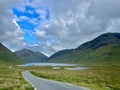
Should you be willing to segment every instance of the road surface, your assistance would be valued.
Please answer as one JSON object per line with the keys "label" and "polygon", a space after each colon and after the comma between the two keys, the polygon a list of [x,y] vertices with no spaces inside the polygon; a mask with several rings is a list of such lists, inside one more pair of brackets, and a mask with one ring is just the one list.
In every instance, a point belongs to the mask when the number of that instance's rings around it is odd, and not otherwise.
{"label": "road surface", "polygon": [[80,86],[75,86],[73,85],[60,82],[49,80],[41,78],[39,78],[35,76],[34,76],[28,71],[24,71],[22,74],[25,79],[31,84],[35,87],[35,90],[87,90],[87,89],[79,87]]}

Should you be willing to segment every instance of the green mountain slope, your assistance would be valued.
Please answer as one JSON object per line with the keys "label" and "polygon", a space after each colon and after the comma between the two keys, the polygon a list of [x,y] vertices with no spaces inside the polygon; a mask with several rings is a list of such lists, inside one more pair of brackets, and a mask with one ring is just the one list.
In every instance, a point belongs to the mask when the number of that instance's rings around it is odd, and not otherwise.
{"label": "green mountain slope", "polygon": [[49,58],[49,62],[57,62],[64,63],[62,62],[69,63],[75,63],[92,64],[114,64],[112,65],[116,64],[120,64],[120,33],[108,33],[101,35],[93,40],[83,44],[78,47],[79,48],[73,49],[60,51],[54,54]]}
{"label": "green mountain slope", "polygon": [[27,62],[46,62],[48,58],[48,57],[43,54],[39,52],[34,52],[30,50],[26,49],[21,49],[23,50],[17,51],[16,50],[15,55],[20,58]]}
{"label": "green mountain slope", "polygon": [[8,64],[20,64],[24,62],[17,57],[8,49],[3,45],[0,43],[0,65],[1,63]]}

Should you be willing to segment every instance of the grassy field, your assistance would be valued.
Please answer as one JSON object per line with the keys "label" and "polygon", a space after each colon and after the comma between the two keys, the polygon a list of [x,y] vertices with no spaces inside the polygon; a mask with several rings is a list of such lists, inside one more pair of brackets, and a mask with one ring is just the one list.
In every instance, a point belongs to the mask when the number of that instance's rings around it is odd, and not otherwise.
{"label": "grassy field", "polygon": [[22,78],[22,71],[27,70],[25,69],[30,70],[30,72],[39,77],[45,78],[49,79],[63,82],[68,83],[89,88],[92,90],[120,90],[120,66],[98,66],[90,67],[90,69],[88,70],[82,70],[76,71],[64,70],[65,67],[63,67],[59,70],[53,70],[52,67],[48,66],[49,67],[42,66],[44,67],[35,67],[37,66],[31,67],[22,68],[20,67],[14,67],[1,65],[0,68],[0,90],[32,90],[32,89],[31,85]]}
{"label": "grassy field", "polygon": [[32,90],[32,89],[31,85],[22,78],[22,71],[24,71],[18,68],[16,70],[16,67],[12,68],[14,67],[2,65],[0,67],[0,90]]}
{"label": "grassy field", "polygon": [[90,67],[93,69],[88,70],[74,71],[64,70],[64,68],[63,68],[59,70],[53,70],[52,67],[31,67],[27,68],[30,69],[31,73],[32,73],[37,76],[40,77],[49,79],[54,80],[60,81],[68,83],[71,83],[77,85],[86,87],[91,89],[92,90],[120,90],[120,66],[108,66],[100,67],[102,66],[99,66],[95,67]]}

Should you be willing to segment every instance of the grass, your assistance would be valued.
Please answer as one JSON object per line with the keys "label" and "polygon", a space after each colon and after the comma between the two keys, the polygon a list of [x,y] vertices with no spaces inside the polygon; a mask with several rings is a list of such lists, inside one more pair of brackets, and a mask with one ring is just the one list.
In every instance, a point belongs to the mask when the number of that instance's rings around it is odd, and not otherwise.
{"label": "grass", "polygon": [[49,79],[53,80],[60,81],[68,83],[71,83],[77,85],[86,87],[91,89],[92,90],[120,90],[120,66],[105,66],[103,67],[99,66],[95,66],[97,67],[92,67],[92,69],[88,70],[74,71],[64,70],[63,68],[60,70],[53,70],[52,67],[31,67],[27,68],[30,69],[31,73],[32,73],[37,76],[40,77]]}
{"label": "grass", "polygon": [[11,66],[7,66],[9,67],[2,65],[0,67],[0,90],[32,90],[32,88],[30,84],[24,80],[22,76],[22,71],[24,70],[17,68],[17,70],[14,66],[14,68],[11,68]]}
{"label": "grass", "polygon": [[0,67],[0,90],[32,90],[32,88],[30,84],[24,80],[21,74],[22,74],[22,71],[27,69],[30,70],[31,73],[39,77],[46,78],[52,80],[60,81],[62,82],[69,83],[80,86],[86,87],[91,89],[92,90],[120,90],[120,66],[95,66],[89,67],[92,69],[86,70],[72,71],[68,70],[64,70],[65,67],[63,67],[59,70],[53,70],[52,67],[48,66],[44,67],[46,66],[38,67],[40,66],[26,67],[22,67],[24,68],[18,67],[14,67],[2,65]]}
{"label": "grass", "polygon": [[91,49],[91,48],[84,50],[73,49],[71,50],[66,50],[59,52],[56,53],[56,55],[55,53],[53,57],[48,60],[49,62],[58,63],[75,63],[79,64],[77,63],[81,64],[81,63],[85,65],[85,64],[88,65],[97,65],[97,66],[102,64],[103,65],[119,65],[120,63],[120,43],[116,43],[118,44],[113,44],[105,46],[100,47],[96,49]]}

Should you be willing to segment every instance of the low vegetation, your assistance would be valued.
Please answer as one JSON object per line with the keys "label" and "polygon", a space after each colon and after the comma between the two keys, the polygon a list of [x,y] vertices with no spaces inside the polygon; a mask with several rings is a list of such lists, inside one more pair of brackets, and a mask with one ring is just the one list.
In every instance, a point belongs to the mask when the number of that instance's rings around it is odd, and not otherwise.
{"label": "low vegetation", "polygon": [[14,55],[10,50],[0,43],[0,67],[2,63],[3,65],[3,63],[6,64],[20,64],[24,63],[24,61],[19,59],[19,58]]}
{"label": "low vegetation", "polygon": [[85,43],[74,49],[70,49],[59,51],[51,56],[48,61],[51,62],[56,63],[54,62],[59,63],[80,63],[90,65],[101,65],[102,64],[107,65],[105,64],[114,65],[119,65],[120,63],[120,54],[119,56],[120,52],[120,33],[105,33],[107,34],[103,34],[96,38],[91,41]]}
{"label": "low vegetation", "polygon": [[23,79],[22,74],[22,70],[20,69],[13,68],[12,66],[8,66],[8,67],[3,65],[1,66],[0,67],[0,90],[32,90],[32,88],[30,84]]}
{"label": "low vegetation", "polygon": [[14,67],[18,64],[20,64],[24,63],[24,61],[19,59],[19,58],[15,56],[12,52],[3,45],[0,43],[0,90],[32,90],[32,88],[30,84],[24,80],[22,76],[22,72],[24,69],[22,71],[22,69],[18,67]]}
{"label": "low vegetation", "polygon": [[[75,49],[65,50],[60,51],[54,54],[48,59],[45,56],[41,55],[46,58],[46,61],[56,63],[54,62],[69,63],[81,63],[88,66],[89,64],[90,69],[88,70],[81,70],[75,71],[65,70],[63,66],[60,70],[53,70],[52,67],[36,67],[38,66],[30,67],[26,67],[22,68],[18,67],[11,67],[15,65],[25,63],[24,61],[15,56],[15,54],[8,49],[2,44],[0,42],[0,90],[32,90],[32,88],[30,84],[23,79],[22,75],[22,71],[27,69],[31,71],[30,72],[39,77],[55,80],[82,86],[90,88],[92,90],[120,90],[120,33],[108,33],[100,36],[91,41],[88,42],[81,45]],[[21,51],[23,52],[19,54],[23,56],[21,57],[27,56],[25,57],[29,60],[33,58],[34,56],[33,62],[38,59],[39,61],[38,55],[40,53],[32,52],[27,50],[27,54],[25,49]]]}
{"label": "low vegetation", "polygon": [[32,74],[36,75],[36,76],[49,79],[54,80],[61,81],[67,83],[71,83],[77,85],[83,86],[91,89],[92,90],[120,90],[120,66],[103,66],[105,67],[95,66],[97,67],[92,67],[92,68],[88,70],[74,71],[64,70],[64,68],[62,68],[59,70],[54,70],[50,67],[31,67],[29,68]]}

